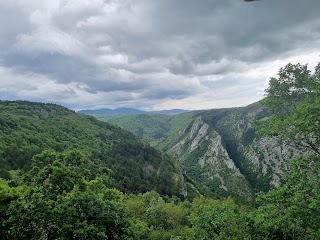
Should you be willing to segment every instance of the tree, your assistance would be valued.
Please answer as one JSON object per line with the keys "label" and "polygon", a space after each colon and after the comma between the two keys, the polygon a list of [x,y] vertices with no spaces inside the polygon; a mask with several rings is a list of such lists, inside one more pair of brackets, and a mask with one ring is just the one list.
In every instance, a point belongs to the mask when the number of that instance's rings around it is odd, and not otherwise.
{"label": "tree", "polygon": [[320,239],[320,182],[319,178],[320,174],[320,63],[316,66],[314,74],[311,74],[306,65],[294,64],[289,64],[284,68],[280,69],[279,74],[279,78],[271,78],[269,87],[267,90],[267,97],[262,101],[273,114],[267,121],[258,122],[258,130],[262,133],[278,137],[286,141],[287,144],[301,148],[305,151],[305,155],[293,160],[289,174],[284,185],[265,194],[260,194],[257,199],[259,206],[257,210],[253,212],[254,230],[258,239]]}
{"label": "tree", "polygon": [[320,239],[320,183],[319,179],[320,173],[320,157],[311,156],[307,158],[301,157],[293,161],[290,173],[286,179],[286,184],[278,189],[272,190],[265,194],[260,194],[257,199],[259,205],[259,208],[253,212],[253,217],[255,224],[255,229],[257,229],[256,236],[267,239]]}
{"label": "tree", "polygon": [[[173,199],[168,199],[166,201],[156,192],[152,191],[144,194],[134,195],[129,195],[125,201],[127,208],[126,208],[129,219],[129,223],[128,232],[131,237],[130,239],[144,239],[157,240],[174,239],[175,237],[178,239],[190,239],[186,237],[190,235],[190,223],[187,218],[188,212],[187,203],[181,204],[181,202],[175,204]],[[175,200],[180,201],[177,197]]]}
{"label": "tree", "polygon": [[23,176],[24,190],[16,201],[12,201],[9,205],[7,212],[8,217],[3,225],[9,230],[6,234],[8,238],[19,239],[120,239],[125,235],[126,221],[124,215],[124,208],[122,200],[123,196],[118,190],[107,188],[103,179],[98,177],[92,180],[88,180],[88,170],[82,167],[85,163],[82,152],[72,150],[61,154],[51,151],[46,151],[34,157],[33,160],[34,165],[30,172]]}
{"label": "tree", "polygon": [[7,233],[9,229],[8,227],[7,227],[3,224],[8,218],[9,217],[7,213],[8,208],[11,202],[15,200],[19,197],[19,193],[24,189],[21,187],[10,187],[7,181],[3,179],[0,178],[0,236],[2,236],[2,239],[9,239],[11,238],[7,238]]}
{"label": "tree", "polygon": [[266,91],[268,96],[261,102],[274,114],[266,121],[258,122],[258,129],[260,133],[278,137],[284,140],[289,144],[304,149],[305,151],[312,152],[319,156],[320,156],[320,62],[315,69],[315,73],[313,74],[307,69],[307,65],[294,64],[289,64],[285,67],[280,69],[278,74],[279,78],[270,78],[269,87]]}
{"label": "tree", "polygon": [[194,200],[192,204],[193,206],[192,213],[190,218],[192,223],[193,239],[204,239],[202,240],[211,239],[250,239],[246,229],[246,210],[234,203],[234,201],[230,198],[223,200],[214,200],[206,198],[200,198]]}

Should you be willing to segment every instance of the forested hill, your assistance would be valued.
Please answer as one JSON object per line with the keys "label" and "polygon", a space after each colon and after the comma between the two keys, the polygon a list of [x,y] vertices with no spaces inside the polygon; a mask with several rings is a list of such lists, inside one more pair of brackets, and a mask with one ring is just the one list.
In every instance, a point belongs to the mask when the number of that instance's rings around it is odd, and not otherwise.
{"label": "forested hill", "polygon": [[23,101],[0,101],[0,177],[10,179],[10,170],[21,169],[25,171],[31,168],[31,160],[34,155],[40,153],[44,150],[54,150],[58,152],[75,149],[80,150],[87,158],[98,162],[101,167],[105,167],[112,170],[112,177],[116,179],[115,184],[122,192],[131,193],[145,192],[150,190],[154,190],[164,195],[175,195],[179,196],[186,195],[186,186],[184,178],[180,172],[177,162],[173,159],[137,139],[133,134],[127,131],[100,121],[92,117],[76,113],[60,106],[52,104],[35,103]]}
{"label": "forested hill", "polygon": [[132,108],[120,108],[114,109],[102,108],[104,109],[88,110],[90,109],[78,111],[81,113],[95,116],[99,118],[105,118],[113,116],[120,116],[131,115],[150,114],[160,114],[173,115],[185,112],[189,112],[189,110],[179,109],[162,110],[158,111],[144,111]]}
{"label": "forested hill", "polygon": [[270,112],[258,102],[245,107],[207,110],[190,112],[172,116],[162,115],[133,115],[105,118],[106,121],[124,128],[147,140],[153,146],[178,158],[185,168],[188,176],[203,186],[208,187],[214,194],[225,196],[230,195],[237,200],[246,201],[253,198],[254,192],[266,191],[271,187],[278,186],[283,177],[288,170],[292,159],[303,153],[294,148],[286,145],[279,139],[256,135],[255,121],[263,121],[270,116]]}

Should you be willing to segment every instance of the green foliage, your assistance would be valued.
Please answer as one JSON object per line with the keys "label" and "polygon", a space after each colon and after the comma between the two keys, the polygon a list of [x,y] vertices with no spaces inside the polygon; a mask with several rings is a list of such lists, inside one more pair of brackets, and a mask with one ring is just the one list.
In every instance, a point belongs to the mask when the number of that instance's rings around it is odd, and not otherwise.
{"label": "green foliage", "polygon": [[203,198],[199,198],[201,199],[196,199],[193,203],[192,213],[190,217],[191,221],[193,225],[192,229],[193,239],[250,239],[246,227],[247,223],[246,214],[246,210],[234,203],[232,199],[228,199],[221,201]]}
{"label": "green foliage", "polygon": [[[225,197],[231,195],[244,203],[252,196],[248,196],[244,198],[223,189],[219,187],[220,183],[220,179],[216,178],[208,179],[207,172],[207,168],[203,169],[199,164],[199,158],[203,158],[211,139],[202,140],[198,148],[190,152],[188,147],[191,143],[189,138],[189,134],[194,121],[197,117],[201,117],[212,129],[218,131],[226,145],[228,152],[236,165],[247,178],[255,191],[269,190],[269,181],[262,184],[256,182],[264,182],[265,178],[257,178],[258,174],[253,172],[249,167],[242,165],[244,157],[237,147],[239,143],[247,145],[251,144],[256,137],[255,130],[251,127],[246,129],[239,140],[235,135],[236,131],[229,125],[234,125],[243,120],[243,116],[247,114],[247,112],[254,111],[261,108],[260,104],[254,104],[245,108],[221,109],[217,109],[210,111],[204,111],[185,113],[172,116],[164,115],[134,115],[106,118],[105,121],[117,125],[126,129],[147,140],[153,146],[164,151],[170,150],[178,141],[184,138],[186,139],[180,153],[176,156],[185,167],[187,177],[198,183],[197,190],[203,194],[209,196],[216,195],[214,196]],[[220,171],[221,176],[225,177],[227,169]],[[161,131],[161,137],[156,137],[158,131]],[[265,113],[259,112],[259,117],[263,117]],[[243,185],[247,186],[248,182],[242,182]],[[191,187],[189,190],[191,192],[195,193]],[[234,188],[233,189],[239,193],[238,189]],[[228,189],[232,188],[229,183]],[[223,125],[227,122],[227,126]]]}
{"label": "green foliage", "polygon": [[[87,181],[89,170],[82,168],[84,162],[83,156],[77,151],[59,154],[54,152],[45,152],[34,157],[34,167],[27,173],[23,177],[23,188],[20,194],[15,201],[11,201],[6,211],[7,217],[4,222],[3,226],[7,230],[3,236],[9,239],[116,239],[121,239],[125,234],[126,222],[124,216],[124,206],[122,202],[123,196],[118,190],[107,188],[102,178],[97,178]],[[2,193],[1,199],[9,197]]]}
{"label": "green foliage", "polygon": [[131,239],[163,239],[183,239],[187,240],[204,239],[254,239],[250,236],[252,229],[248,224],[249,218],[249,210],[234,203],[231,198],[220,200],[215,200],[205,197],[197,198],[191,203],[187,201],[183,202],[175,202],[173,198],[166,201],[158,194],[154,192],[149,192],[142,195],[131,195],[126,198],[127,212],[129,219],[129,227],[128,229]]}
{"label": "green foliage", "polygon": [[135,134],[139,137],[145,139],[153,146],[159,148],[157,149],[166,150],[176,137],[179,131],[187,125],[192,119],[193,113],[183,113],[176,115],[154,114],[150,115],[146,114],[132,115],[121,116],[104,118],[100,119],[109,123],[116,125],[125,129]]}
{"label": "green foliage", "polygon": [[279,137],[288,142],[287,143],[313,152],[318,155],[320,155],[320,118],[319,114],[320,110],[320,62],[314,71],[316,72],[312,75],[305,65],[295,64],[297,65],[289,64],[284,68],[280,69],[278,74],[279,78],[271,78],[267,92],[267,96],[263,102],[272,112],[273,116],[268,119],[268,121],[258,122],[258,126],[260,127],[260,134],[266,134]]}
{"label": "green foliage", "polygon": [[126,198],[127,212],[130,219],[128,231],[132,239],[148,239],[152,240],[163,239],[172,239],[172,237],[185,236],[190,230],[190,223],[187,218],[189,211],[187,202],[185,203],[178,202],[177,204],[170,200],[175,200],[170,198],[167,203],[157,192],[148,192],[142,195],[131,195]]}
{"label": "green foliage", "polygon": [[[32,156],[40,153],[44,150],[54,150],[59,152],[72,149],[80,149],[86,157],[85,161],[91,161],[99,164],[99,168],[108,172],[112,171],[116,187],[126,193],[137,193],[155,190],[164,195],[179,195],[180,192],[181,182],[177,181],[174,175],[180,174],[177,164],[175,160],[152,148],[147,144],[141,142],[132,134],[126,131],[95,119],[93,117],[82,115],[56,105],[25,102],[19,102],[0,101],[0,177],[10,179],[9,171],[19,169],[25,172],[31,168],[32,160]],[[50,156],[46,156],[49,158],[43,164],[43,166],[50,162]],[[69,164],[78,164],[76,161]]]}
{"label": "green foliage", "polygon": [[292,162],[290,173],[287,177],[285,185],[282,186],[265,194],[261,194],[258,198],[259,208],[253,212],[255,228],[260,239],[319,239],[320,235],[320,189],[320,183],[319,179],[320,173],[320,133],[319,122],[320,118],[319,114],[320,106],[320,64],[317,66],[313,75],[310,72],[307,67],[299,64],[294,65],[290,64],[279,70],[279,78],[272,78],[267,92],[267,96],[263,103],[273,112],[273,116],[266,121],[258,122],[259,129],[260,133],[279,137],[283,139],[289,144],[300,147],[315,154],[298,158]]}
{"label": "green foliage", "polygon": [[320,183],[319,179],[320,171],[320,157],[310,156],[309,157],[296,159],[292,164],[290,173],[286,179],[286,184],[283,186],[264,194],[259,195],[258,198],[259,208],[253,212],[254,216],[255,228],[258,229],[258,235],[267,239],[319,239],[320,235]]}
{"label": "green foliage", "polygon": [[141,114],[136,115],[131,115],[111,117],[103,119],[101,119],[111,124],[113,124],[128,130],[133,133],[137,135],[138,137],[147,139],[151,142],[155,142],[162,138],[169,130],[169,124],[170,120],[175,116],[171,115],[157,115]]}
{"label": "green foliage", "polygon": [[6,236],[7,232],[7,230],[3,224],[8,218],[9,217],[7,213],[8,208],[11,202],[17,199],[20,195],[20,193],[23,189],[24,188],[20,186],[16,188],[10,187],[7,181],[3,179],[0,178],[0,236]]}

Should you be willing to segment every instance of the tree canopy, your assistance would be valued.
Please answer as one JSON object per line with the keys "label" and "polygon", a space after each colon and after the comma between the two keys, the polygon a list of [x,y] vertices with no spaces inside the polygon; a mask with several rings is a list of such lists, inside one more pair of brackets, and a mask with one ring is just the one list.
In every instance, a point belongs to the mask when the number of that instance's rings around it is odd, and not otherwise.
{"label": "tree canopy", "polygon": [[[8,194],[3,196],[8,201],[12,200],[8,208],[6,210],[6,216],[3,222],[3,231],[7,230],[4,235],[9,239],[121,239],[125,232],[126,222],[124,217],[123,194],[116,190],[107,187],[102,178],[98,177],[90,180],[89,170],[83,167],[84,162],[83,155],[78,151],[69,151],[62,154],[46,151],[33,158],[34,165],[31,170],[22,177],[20,184],[21,184],[19,193],[16,192],[16,201]],[[4,190],[9,186],[4,185]]]}
{"label": "tree canopy", "polygon": [[266,121],[260,123],[260,133],[279,137],[286,141],[287,143],[314,153],[320,157],[320,72],[320,62],[316,67],[313,75],[306,65],[296,64],[289,64],[285,67],[280,69],[278,74],[279,78],[270,78],[269,87],[266,91],[267,95],[263,101],[263,104],[269,108],[273,115]]}
{"label": "tree canopy", "polygon": [[268,239],[319,239],[320,235],[320,211],[320,130],[319,126],[320,122],[320,62],[316,67],[313,74],[308,70],[307,65],[294,64],[289,64],[280,70],[277,78],[271,78],[269,87],[266,91],[267,95],[263,102],[271,111],[273,114],[268,120],[258,123],[260,133],[280,137],[289,144],[301,148],[305,149],[305,156],[300,156],[292,162],[290,171],[287,177],[284,185],[265,194],[260,194],[257,199],[260,206],[254,212],[255,229],[259,229],[259,236],[263,236]]}

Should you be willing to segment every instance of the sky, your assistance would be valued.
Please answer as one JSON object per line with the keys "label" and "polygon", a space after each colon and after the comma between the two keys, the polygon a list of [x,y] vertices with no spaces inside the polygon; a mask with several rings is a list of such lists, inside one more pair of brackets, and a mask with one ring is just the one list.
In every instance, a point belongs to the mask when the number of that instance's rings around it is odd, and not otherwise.
{"label": "sky", "polygon": [[289,62],[307,64],[312,69],[320,60],[320,0],[264,0],[253,2],[246,2],[239,0],[67,0],[0,0],[0,100],[24,100],[59,104],[74,110],[106,108],[132,107],[144,110],[180,109],[205,109],[244,106],[262,99],[270,77],[275,77],[279,69]]}

